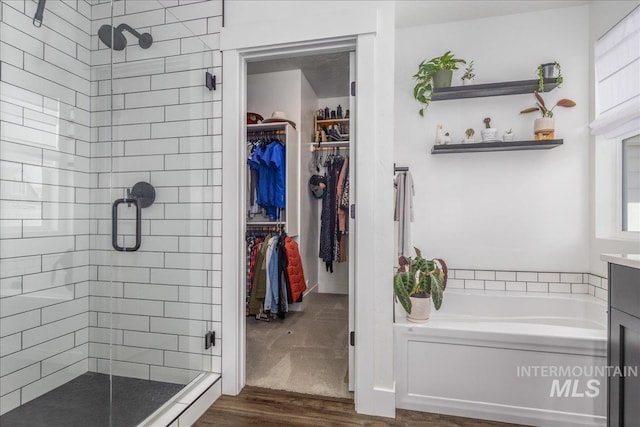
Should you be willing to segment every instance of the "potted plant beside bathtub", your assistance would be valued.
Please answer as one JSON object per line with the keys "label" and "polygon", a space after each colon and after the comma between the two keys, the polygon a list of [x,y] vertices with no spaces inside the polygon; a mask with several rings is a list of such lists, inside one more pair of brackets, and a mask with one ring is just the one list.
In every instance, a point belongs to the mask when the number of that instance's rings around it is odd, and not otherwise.
{"label": "potted plant beside bathtub", "polygon": [[429,317],[431,308],[431,299],[436,310],[440,309],[443,298],[443,294],[447,281],[447,268],[445,262],[441,259],[433,259],[429,260],[422,257],[420,249],[414,247],[416,258],[404,257],[399,257],[399,267],[394,277],[394,292],[398,300],[407,314],[407,320],[411,322],[420,323],[427,321]]}

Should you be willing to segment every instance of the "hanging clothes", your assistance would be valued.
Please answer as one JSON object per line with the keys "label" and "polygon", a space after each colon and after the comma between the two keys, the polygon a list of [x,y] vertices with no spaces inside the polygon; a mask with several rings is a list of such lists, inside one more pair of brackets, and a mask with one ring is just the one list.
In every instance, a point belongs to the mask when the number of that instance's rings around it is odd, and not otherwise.
{"label": "hanging clothes", "polygon": [[398,256],[412,256],[411,231],[411,224],[414,220],[413,201],[413,197],[415,194],[415,190],[412,176],[409,171],[398,172],[395,181],[396,192],[394,220],[398,222]]}
{"label": "hanging clothes", "polygon": [[348,157],[334,154],[329,156],[325,162],[326,195],[322,200],[322,206],[320,240],[319,256],[325,263],[326,270],[333,273],[333,261],[343,262],[347,260],[346,236],[347,228],[346,212],[349,206],[348,195]]}
{"label": "hanging clothes", "polygon": [[250,194],[248,201],[249,205],[248,213],[250,218],[256,213],[256,205],[263,209],[270,220],[277,220],[280,216],[280,210],[286,208],[286,149],[279,139],[258,139],[253,143],[247,162],[249,169],[248,178],[250,182],[248,190]]}

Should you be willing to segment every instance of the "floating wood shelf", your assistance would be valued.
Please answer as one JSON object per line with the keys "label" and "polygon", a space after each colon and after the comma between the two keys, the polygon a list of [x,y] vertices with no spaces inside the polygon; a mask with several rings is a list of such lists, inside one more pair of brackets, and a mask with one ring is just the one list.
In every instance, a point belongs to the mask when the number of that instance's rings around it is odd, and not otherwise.
{"label": "floating wood shelf", "polygon": [[[433,89],[431,100],[433,101],[483,97],[509,95],[532,93],[538,89],[538,79],[530,80],[483,84],[459,86],[444,88]],[[545,93],[557,87],[555,78],[548,78],[544,80]]]}
{"label": "floating wood shelf", "polygon": [[500,141],[492,142],[485,142],[458,144],[434,145],[431,150],[431,154],[459,153],[474,152],[503,151],[530,150],[538,150],[551,149],[559,146],[563,144],[563,139],[555,139],[553,140],[529,140],[504,142]]}

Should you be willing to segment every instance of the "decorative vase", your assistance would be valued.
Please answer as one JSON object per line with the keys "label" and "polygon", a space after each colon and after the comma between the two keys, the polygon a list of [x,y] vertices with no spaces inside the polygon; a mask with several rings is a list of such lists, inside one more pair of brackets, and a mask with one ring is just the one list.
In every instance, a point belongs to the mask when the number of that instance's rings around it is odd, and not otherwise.
{"label": "decorative vase", "polygon": [[486,128],[481,130],[481,134],[483,142],[491,142],[498,141],[498,139],[497,135],[498,131],[497,128]]}
{"label": "decorative vase", "polygon": [[434,73],[433,78],[433,88],[441,88],[450,87],[451,85],[453,70],[439,70]]}
{"label": "decorative vase", "polygon": [[411,313],[407,313],[407,321],[414,323],[422,323],[426,322],[429,318],[430,313],[431,309],[431,297],[422,298],[410,296],[410,300],[412,305]]}
{"label": "decorative vase", "polygon": [[534,123],[534,140],[549,140],[554,139],[555,119],[547,117],[543,117],[535,120]]}

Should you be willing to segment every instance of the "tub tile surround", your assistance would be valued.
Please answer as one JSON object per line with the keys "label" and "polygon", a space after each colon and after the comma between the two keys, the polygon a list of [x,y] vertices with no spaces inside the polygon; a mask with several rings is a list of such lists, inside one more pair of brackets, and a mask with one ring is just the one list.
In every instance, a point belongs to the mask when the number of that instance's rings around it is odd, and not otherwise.
{"label": "tub tile surround", "polygon": [[[111,6],[108,1],[48,1],[42,27],[36,30],[31,22],[38,2],[27,0],[3,0],[0,5],[2,77],[1,81],[0,246],[0,415],[88,371],[109,372],[109,353],[106,343],[113,342],[114,374],[185,384],[202,370],[220,372],[221,272],[221,87],[210,93],[203,85],[205,69],[221,77],[221,63],[217,40],[221,25],[221,1],[159,2],[148,0],[125,0],[114,2],[115,24],[123,22],[154,36],[154,44],[144,52],[128,34],[128,48],[114,54],[113,136],[110,131],[111,51],[98,41],[97,29],[110,20]],[[140,180],[154,184],[157,194],[155,205],[143,211],[143,246],[138,253],[114,253],[110,242],[111,202]],[[133,216],[123,210],[120,226],[130,246],[134,227]],[[216,347],[204,351],[201,338],[206,330],[216,330]]]}
{"label": "tub tile surround", "polygon": [[449,277],[447,286],[453,289],[458,289],[494,291],[505,291],[572,294],[588,294],[605,301],[607,300],[608,278],[588,273],[549,272],[515,271],[491,270],[449,269]]}

